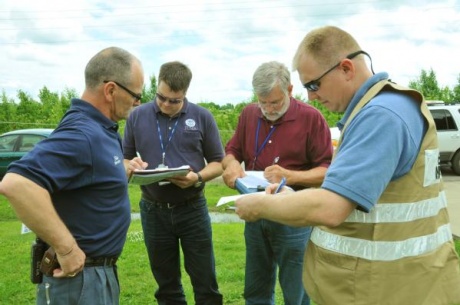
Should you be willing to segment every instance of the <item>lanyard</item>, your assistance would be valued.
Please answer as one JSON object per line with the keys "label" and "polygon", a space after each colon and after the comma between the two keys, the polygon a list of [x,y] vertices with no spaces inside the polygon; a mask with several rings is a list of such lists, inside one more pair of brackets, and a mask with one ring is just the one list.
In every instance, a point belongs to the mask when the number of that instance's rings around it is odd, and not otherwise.
{"label": "lanyard", "polygon": [[272,125],[270,131],[264,140],[261,146],[258,149],[258,140],[260,127],[262,119],[259,118],[257,127],[256,131],[255,142],[255,153],[253,161],[253,170],[255,167],[255,165],[257,158],[260,154],[263,149],[266,145],[273,132],[275,131],[276,127],[277,126]]}
{"label": "lanyard", "polygon": [[164,145],[163,141],[162,132],[161,134],[160,124],[158,118],[159,117],[156,117],[157,127],[159,136],[160,144],[162,152],[162,165],[165,165],[165,153],[166,149],[169,145],[176,129],[179,119],[179,117],[177,117],[176,121],[167,141],[166,145]]}

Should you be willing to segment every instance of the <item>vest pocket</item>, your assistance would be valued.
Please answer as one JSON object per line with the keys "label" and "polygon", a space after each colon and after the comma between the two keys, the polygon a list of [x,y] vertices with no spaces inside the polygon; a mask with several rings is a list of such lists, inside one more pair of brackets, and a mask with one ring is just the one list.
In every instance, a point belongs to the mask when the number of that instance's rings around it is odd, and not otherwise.
{"label": "vest pocket", "polygon": [[356,270],[358,259],[354,257],[344,256],[319,247],[312,243],[310,243],[305,254],[303,280],[307,292],[317,304],[355,304],[355,291],[357,278],[356,274]]}

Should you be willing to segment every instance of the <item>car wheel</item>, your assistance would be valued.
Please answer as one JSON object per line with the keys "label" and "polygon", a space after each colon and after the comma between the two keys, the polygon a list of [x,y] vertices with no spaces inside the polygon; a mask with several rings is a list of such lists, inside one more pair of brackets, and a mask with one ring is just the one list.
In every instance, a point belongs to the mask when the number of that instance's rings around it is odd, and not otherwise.
{"label": "car wheel", "polygon": [[458,151],[457,151],[452,159],[452,169],[455,174],[460,175],[460,150]]}

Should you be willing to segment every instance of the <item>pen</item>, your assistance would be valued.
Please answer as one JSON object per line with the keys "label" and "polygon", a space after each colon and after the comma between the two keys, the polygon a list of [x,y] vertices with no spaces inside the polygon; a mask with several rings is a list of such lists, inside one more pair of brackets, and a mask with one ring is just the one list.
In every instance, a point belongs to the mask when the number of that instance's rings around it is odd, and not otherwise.
{"label": "pen", "polygon": [[273,161],[273,165],[277,164],[279,160],[279,156],[278,156],[276,157],[275,157]]}
{"label": "pen", "polygon": [[136,154],[138,158],[142,159],[140,154],[137,150],[136,153]]}
{"label": "pen", "polygon": [[282,191],[281,190],[286,184],[286,179],[287,178],[283,177],[280,182],[280,183],[276,189],[274,193],[275,193],[275,194],[280,192],[278,191]]}

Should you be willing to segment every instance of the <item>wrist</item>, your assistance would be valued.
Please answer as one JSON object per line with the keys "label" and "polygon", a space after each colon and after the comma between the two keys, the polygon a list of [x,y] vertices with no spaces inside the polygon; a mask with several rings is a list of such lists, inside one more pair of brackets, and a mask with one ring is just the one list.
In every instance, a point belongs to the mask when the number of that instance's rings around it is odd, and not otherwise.
{"label": "wrist", "polygon": [[59,257],[64,257],[70,254],[74,250],[76,243],[74,242],[70,248],[63,249],[59,249],[59,251],[55,251],[57,255],[61,256]]}
{"label": "wrist", "polygon": [[196,172],[197,178],[197,180],[195,184],[193,185],[198,188],[199,187],[202,185],[203,181],[203,179],[200,173],[198,172]]}

